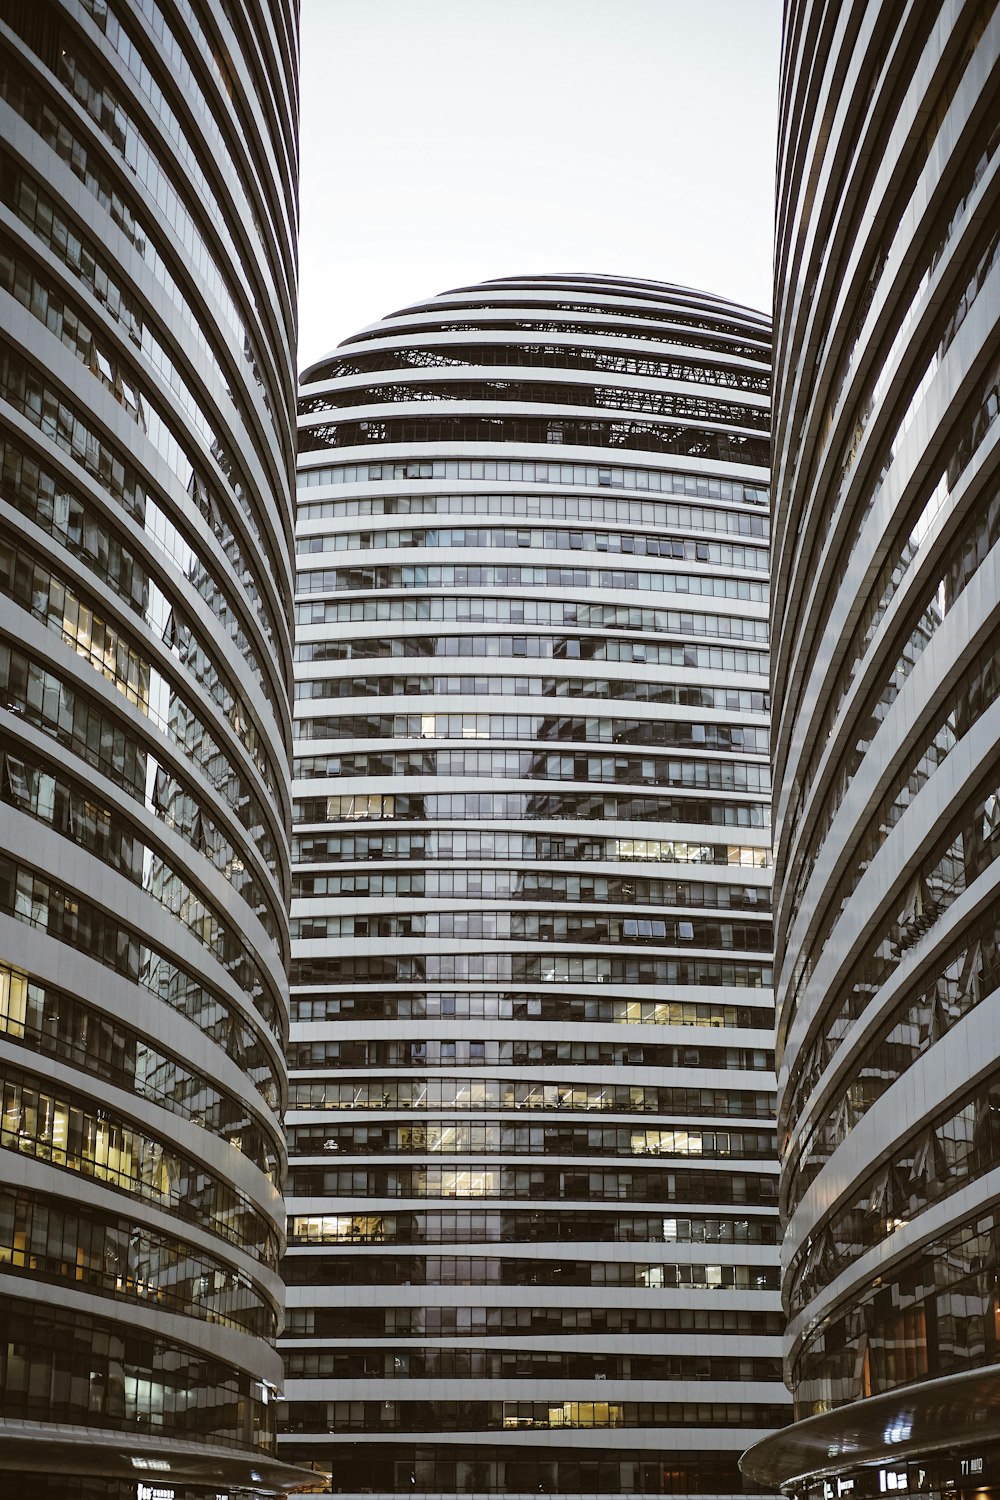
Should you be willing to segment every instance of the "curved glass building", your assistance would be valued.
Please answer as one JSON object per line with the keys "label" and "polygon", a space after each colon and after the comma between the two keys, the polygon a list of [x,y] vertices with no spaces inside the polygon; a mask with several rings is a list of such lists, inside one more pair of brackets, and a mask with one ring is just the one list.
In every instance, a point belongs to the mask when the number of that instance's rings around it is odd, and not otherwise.
{"label": "curved glass building", "polygon": [[287,1009],[288,789],[295,302],[297,15],[294,4],[196,0],[6,0],[0,15],[0,722],[0,1491],[61,1499],[273,1493],[290,1477],[274,1460],[284,1149],[281,1130]]}
{"label": "curved glass building", "polygon": [[774,640],[777,993],[787,1371],[800,1422],[750,1455],[746,1467],[764,1483],[818,1495],[989,1490],[1000,1481],[1000,950],[1000,492],[998,488],[1000,17],[993,3],[823,5],[803,0],[786,7],[778,203],[775,430]]}
{"label": "curved glass building", "polygon": [[556,275],[500,280],[447,293],[383,319],[307,372],[300,396],[293,894],[293,996],[285,1455],[329,1473],[338,1494],[730,1494],[740,1489],[737,1454],[788,1415],[781,1379],[772,1052],[767,655],[769,324],[761,315],[685,288],[609,277]]}

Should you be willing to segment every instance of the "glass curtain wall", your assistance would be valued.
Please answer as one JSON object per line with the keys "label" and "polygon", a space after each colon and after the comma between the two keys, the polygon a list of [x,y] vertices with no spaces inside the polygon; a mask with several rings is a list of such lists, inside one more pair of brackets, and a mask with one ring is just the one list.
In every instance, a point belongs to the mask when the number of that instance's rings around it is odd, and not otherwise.
{"label": "glass curtain wall", "polygon": [[786,11],[777,239],[774,628],[777,987],[787,1369],[802,1422],[752,1455],[747,1468],[765,1483],[840,1494],[870,1495],[899,1490],[991,1492],[1000,1481],[1000,1240],[996,1222],[1000,1064],[1000,543],[998,309],[1000,305],[1000,11],[988,3],[824,5],[796,0]]}
{"label": "glass curtain wall", "polygon": [[277,1464],[273,1395],[282,1380],[276,1345],[281,1309],[289,880],[287,758],[290,746],[298,14],[291,0],[230,6],[222,0],[6,0],[0,10],[0,1090],[0,1495],[119,1500],[146,1492],[183,1499],[273,1493],[296,1476]]}
{"label": "glass curtain wall", "polygon": [[289,1147],[291,1161],[283,1454],[331,1475],[336,1493],[707,1494],[739,1491],[738,1454],[789,1414],[781,1378],[772,1033],[768,723],[768,470],[770,331],[766,317],[686,288],[593,276],[533,276],[460,289],[389,316],[307,371],[300,394]]}

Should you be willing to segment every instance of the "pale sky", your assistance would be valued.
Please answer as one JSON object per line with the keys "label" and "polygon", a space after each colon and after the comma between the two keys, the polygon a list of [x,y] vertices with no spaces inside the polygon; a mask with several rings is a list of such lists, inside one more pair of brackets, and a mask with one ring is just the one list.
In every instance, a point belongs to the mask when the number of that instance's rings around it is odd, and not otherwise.
{"label": "pale sky", "polygon": [[552,272],[602,272],[682,283],[769,311],[781,0],[303,0],[300,369],[370,322],[438,292],[498,276]]}

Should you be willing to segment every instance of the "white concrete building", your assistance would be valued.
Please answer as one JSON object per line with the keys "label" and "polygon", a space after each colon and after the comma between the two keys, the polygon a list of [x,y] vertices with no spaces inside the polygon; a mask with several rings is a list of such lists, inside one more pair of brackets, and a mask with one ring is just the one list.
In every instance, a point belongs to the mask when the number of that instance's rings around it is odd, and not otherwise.
{"label": "white concrete building", "polygon": [[381,320],[307,371],[300,395],[289,1232],[284,1455],[330,1473],[338,1494],[730,1494],[741,1489],[737,1455],[789,1413],[781,1377],[772,1055],[768,726],[768,544],[769,324],[763,316],[689,289],[612,277],[554,275],[506,279],[450,292]]}
{"label": "white concrete building", "polygon": [[168,0],[5,0],[0,11],[0,1141],[0,1496],[38,1500],[188,1499],[275,1494],[290,1477],[275,1461],[273,1390],[282,1379],[278,1354],[287,993],[288,793],[295,308],[297,7],[288,0],[170,4]]}
{"label": "white concrete building", "polygon": [[993,4],[796,3],[786,6],[776,271],[774,635],[777,990],[787,1372],[801,1420],[748,1457],[747,1469],[764,1483],[811,1495],[992,1494],[1000,1480],[1000,1130],[1000,816],[1000,442],[1000,229],[1000,15]]}

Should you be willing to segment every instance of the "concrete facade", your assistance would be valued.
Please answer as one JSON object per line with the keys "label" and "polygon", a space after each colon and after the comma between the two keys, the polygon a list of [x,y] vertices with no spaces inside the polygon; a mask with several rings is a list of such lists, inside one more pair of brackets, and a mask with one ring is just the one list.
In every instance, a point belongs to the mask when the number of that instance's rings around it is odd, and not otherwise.
{"label": "concrete facade", "polygon": [[773,1116],[767,660],[769,325],[761,315],[685,288],[596,276],[535,276],[458,289],[383,319],[307,371],[300,389],[289,1223],[284,1456],[330,1474],[337,1494],[729,1494],[740,1489],[738,1452],[789,1413],[780,1379]]}
{"label": "concrete facade", "polygon": [[774,731],[778,1044],[787,1375],[801,1421],[748,1456],[745,1468],[763,1482],[807,1494],[988,1489],[1000,1479],[998,1136],[1000,1093],[1000,906],[1000,704],[1000,491],[998,487],[998,186],[1000,17],[992,4],[824,6],[804,0],[786,7],[779,168],[775,353]]}
{"label": "concrete facade", "polygon": [[273,1394],[282,1379],[278,1354],[287,1003],[288,793],[295,308],[297,16],[294,4],[176,4],[169,0],[8,0],[0,14],[0,1058],[4,1078],[0,1173],[0,1494],[58,1499],[273,1494],[288,1477],[276,1462]]}

